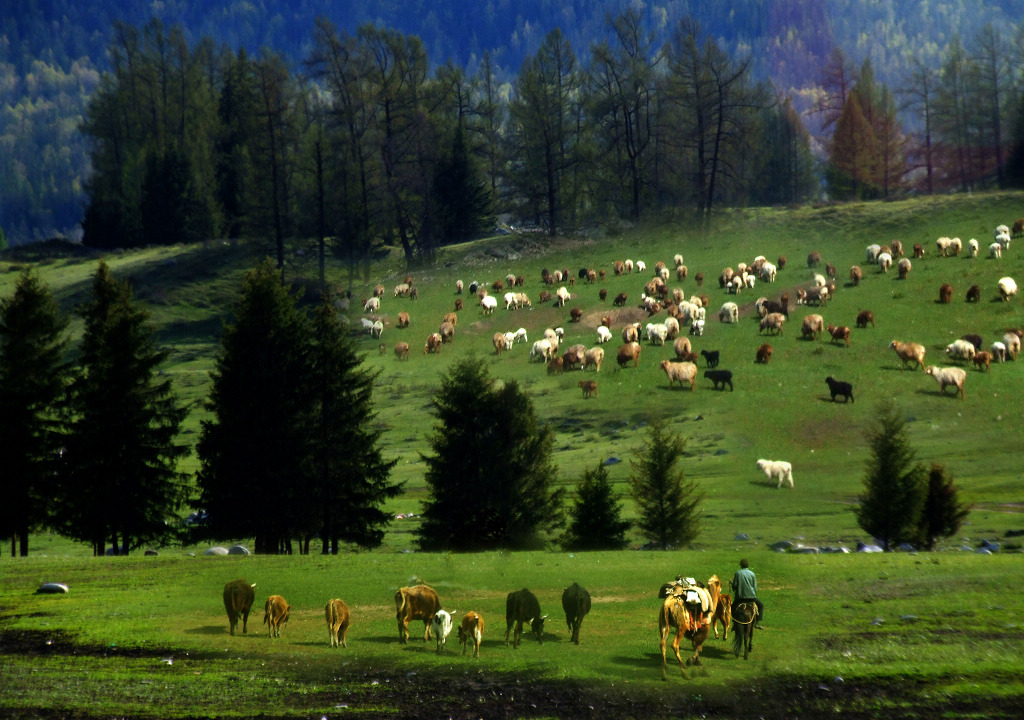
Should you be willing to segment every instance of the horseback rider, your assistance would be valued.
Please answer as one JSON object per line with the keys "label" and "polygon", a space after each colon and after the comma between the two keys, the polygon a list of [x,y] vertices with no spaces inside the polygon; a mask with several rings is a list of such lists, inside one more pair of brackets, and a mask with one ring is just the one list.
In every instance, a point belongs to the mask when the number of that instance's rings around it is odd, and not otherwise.
{"label": "horseback rider", "polygon": [[763,604],[757,596],[757,582],[755,574],[750,568],[746,558],[740,560],[740,569],[735,574],[731,582],[731,586],[734,596],[733,607],[743,602],[752,602],[757,606],[758,614],[758,619],[755,624],[756,628],[761,629],[761,622],[764,616]]}

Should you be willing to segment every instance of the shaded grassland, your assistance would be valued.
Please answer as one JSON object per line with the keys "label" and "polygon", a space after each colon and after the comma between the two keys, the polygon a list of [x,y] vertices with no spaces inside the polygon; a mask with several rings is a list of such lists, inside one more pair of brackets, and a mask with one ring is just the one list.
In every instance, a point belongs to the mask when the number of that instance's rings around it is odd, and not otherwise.
{"label": "shaded grassland", "polygon": [[[407,273],[397,256],[378,265],[351,287],[357,300],[382,283],[386,346],[405,339],[414,349],[408,362],[377,352],[378,341],[353,331],[368,365],[379,370],[374,398],[386,456],[400,459],[394,474],[406,487],[388,510],[416,515],[425,491],[420,453],[429,453],[430,397],[453,359],[473,355],[499,379],[514,379],[528,391],[541,418],[554,428],[559,481],[570,488],[583,470],[605,460],[630,517],[629,460],[651,423],[663,423],[688,441],[682,468],[705,494],[701,533],[692,549],[667,553],[530,553],[459,555],[412,555],[416,517],[394,521],[380,551],[328,558],[190,558],[177,548],[162,549],[159,558],[87,559],[88,548],[43,536],[33,537],[31,558],[0,561],[0,592],[6,609],[0,624],[0,714],[31,716],[281,716],[564,717],[598,717],[741,715],[776,717],[843,713],[847,717],[1013,716],[1021,704],[1020,557],[1006,531],[1024,528],[1020,449],[1023,445],[1020,361],[968,373],[965,401],[946,395],[922,372],[903,369],[887,344],[894,339],[924,343],[929,363],[945,364],[944,345],[970,331],[990,342],[1024,323],[1019,300],[998,302],[995,282],[1005,274],[1024,281],[1019,238],[1000,260],[935,257],[935,238],[944,235],[990,242],[993,227],[1024,215],[1024,194],[984,194],[881,204],[738,212],[721,217],[706,235],[681,222],[553,240],[532,235],[498,237],[441,251],[433,266],[412,269],[420,299],[393,299],[390,291]],[[808,545],[847,545],[868,540],[852,517],[867,455],[863,434],[885,397],[903,410],[919,460],[944,463],[973,509],[962,532],[943,547],[975,547],[983,539],[1003,541],[1004,553],[992,557],[952,551],[924,555],[776,555],[766,545],[781,538]],[[180,397],[193,404],[185,439],[196,440],[220,331],[244,274],[262,255],[251,247],[216,243],[205,247],[156,249],[104,256],[118,276],[132,279],[138,299],[151,310]],[[704,670],[660,682],[654,590],[677,573],[730,577],[741,554],[751,558],[768,602],[768,621],[750,661],[736,660],[722,641],[707,643]],[[623,322],[646,319],[635,305],[647,276],[611,276],[613,260],[670,261],[682,252],[691,277],[678,285],[690,296],[701,271],[711,300],[706,332],[693,346],[721,350],[721,367],[733,370],[735,391],[670,388],[658,363],[673,351],[645,343],[639,368],[617,369],[613,358]],[[489,628],[479,662],[398,642],[390,596],[417,576],[437,587],[447,607],[484,613]],[[526,327],[532,341],[547,327],[564,326],[567,343],[593,344],[603,314],[616,319],[600,375],[598,396],[585,401],[576,385],[582,373],[549,376],[521,343],[498,358],[491,345],[492,333]],[[467,298],[453,342],[437,355],[422,354],[423,342],[455,305],[454,280],[493,282],[510,273],[525,275],[533,308],[485,315]],[[288,597],[294,612],[280,642],[270,642],[255,618],[249,636],[229,638],[219,596],[223,583],[241,575],[258,584],[256,604],[275,591]],[[805,256],[813,249],[839,269],[837,297],[823,309],[796,307],[780,337],[759,336],[752,302],[809,285]],[[503,596],[528,584],[550,614],[548,642],[504,649]],[[62,255],[32,259],[68,309],[86,297],[96,257]],[[758,256],[790,259],[776,282],[733,297],[716,287],[721,269]],[[927,248],[906,281],[864,265],[864,246],[896,239]],[[604,282],[575,285],[567,308],[538,304],[541,268],[606,269]],[[560,589],[575,580],[590,588],[596,600],[579,648],[571,645],[557,609]],[[876,328],[854,329],[850,347],[799,339],[799,323],[808,311],[850,327],[862,308],[875,312]],[[346,598],[356,616],[347,651],[328,649],[321,609],[329,596]],[[759,456],[792,461],[797,488],[778,490],[754,467]],[[854,383],[855,403],[831,403],[823,378],[829,375]],[[743,315],[736,326],[717,323],[717,310],[726,299],[741,303]],[[73,585],[68,597],[33,596],[38,584],[56,579]],[[0,295],[14,286],[19,259],[0,260]],[[316,275],[309,249],[290,260],[290,276]],[[770,365],[755,365],[754,350],[765,340],[776,348]],[[859,288],[845,285],[852,264],[866,270]],[[951,305],[937,303],[939,284],[955,287]],[[393,319],[401,309],[411,313],[410,329],[397,330]],[[347,269],[331,265],[332,284],[347,286]],[[963,301],[968,286],[982,287],[981,303]],[[622,311],[610,306],[618,291],[631,297]],[[583,308],[583,322],[570,323],[571,306]]]}

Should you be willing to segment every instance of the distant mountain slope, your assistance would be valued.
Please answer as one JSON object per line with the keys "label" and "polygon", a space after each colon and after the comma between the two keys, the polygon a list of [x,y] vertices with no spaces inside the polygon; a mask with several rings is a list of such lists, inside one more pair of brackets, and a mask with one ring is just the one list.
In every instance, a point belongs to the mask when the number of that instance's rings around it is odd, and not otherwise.
{"label": "distant mountain slope", "polygon": [[[93,0],[6,0],[0,13],[0,223],[9,241],[18,242],[75,230],[85,200],[83,183],[88,175],[87,147],[76,131],[86,102],[106,65],[106,52],[116,20],[141,27],[156,17],[167,27],[181,25],[191,45],[205,37],[228,49],[268,47],[299,64],[308,54],[315,18],[328,17],[337,27],[353,31],[368,22],[420,36],[433,64],[451,61],[471,69],[485,52],[491,52],[500,76],[511,79],[552,29],[560,27],[584,63],[590,46],[607,36],[607,20],[628,6],[623,0],[354,0],[290,0],[284,3],[267,0]],[[896,86],[902,79],[910,57],[937,66],[947,42],[959,33],[967,45],[985,23],[994,23],[1008,41],[1022,42],[1017,28],[1024,9],[1021,0],[653,0],[642,6],[646,22],[660,47],[683,17],[691,16],[732,55],[751,55],[757,76],[770,79],[785,94],[810,96],[834,47],[839,47],[856,67],[869,57],[879,82]]]}

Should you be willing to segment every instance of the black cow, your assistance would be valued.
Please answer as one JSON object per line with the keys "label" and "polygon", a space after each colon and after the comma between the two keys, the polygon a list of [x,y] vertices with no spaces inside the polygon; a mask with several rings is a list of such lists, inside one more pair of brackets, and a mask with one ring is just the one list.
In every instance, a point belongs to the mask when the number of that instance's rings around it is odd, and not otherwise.
{"label": "black cow", "polygon": [[730,391],[733,391],[732,376],[732,372],[729,370],[706,370],[704,373],[704,377],[713,381],[715,390],[720,389],[724,390],[725,385],[728,384]]}
{"label": "black cow", "polygon": [[700,354],[704,357],[708,368],[715,368],[719,363],[719,358],[720,354],[719,350],[710,351],[702,349]]}
{"label": "black cow", "polygon": [[255,584],[249,584],[243,578],[226,583],[223,592],[223,600],[228,617],[230,634],[234,635],[239,619],[242,620],[243,634],[247,634],[247,621],[255,596]]}
{"label": "black cow", "polygon": [[514,624],[516,625],[513,640],[513,647],[517,648],[520,643],[524,622],[530,623],[531,628],[539,643],[543,643],[544,621],[547,616],[540,616],[539,601],[533,593],[525,588],[508,594],[506,605],[506,615],[507,627],[505,637],[505,645],[509,645],[509,637]]}
{"label": "black cow", "polygon": [[830,376],[825,379],[830,391],[833,403],[839,395],[844,397],[844,403],[848,401],[853,402],[854,400],[852,384],[848,382],[838,381]]}
{"label": "black cow", "polygon": [[562,606],[566,616],[566,622],[571,634],[571,640],[579,646],[579,634],[582,622],[591,609],[591,599],[588,591],[577,583],[573,583],[563,591],[562,600]]}

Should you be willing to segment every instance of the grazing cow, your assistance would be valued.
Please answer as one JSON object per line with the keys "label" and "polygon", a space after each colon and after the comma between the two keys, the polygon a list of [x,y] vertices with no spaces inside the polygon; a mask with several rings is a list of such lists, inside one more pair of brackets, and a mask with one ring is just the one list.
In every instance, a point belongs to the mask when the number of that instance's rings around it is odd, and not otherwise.
{"label": "grazing cow", "polygon": [[514,624],[515,628],[513,636],[513,647],[517,648],[521,640],[524,622],[529,624],[539,643],[543,643],[544,621],[547,616],[541,616],[539,602],[533,593],[525,588],[508,594],[506,604],[506,617],[507,627],[505,637],[505,643],[508,647],[510,634]]}
{"label": "grazing cow", "polygon": [[436,652],[440,652],[442,648],[446,646],[446,640],[452,629],[452,617],[457,611],[454,610],[450,613],[444,610],[438,610],[433,616],[431,620],[431,628],[436,640]]}
{"label": "grazing cow", "polygon": [[265,614],[263,622],[268,626],[271,638],[280,637],[280,626],[288,621],[290,606],[282,596],[278,595],[270,595],[265,603]]}
{"label": "grazing cow", "polygon": [[571,640],[579,646],[579,632],[584,618],[589,612],[591,608],[591,599],[588,591],[577,583],[573,583],[563,591],[562,600],[562,606],[565,613],[567,626],[571,633]]}
{"label": "grazing cow", "polygon": [[425,585],[418,585],[411,587],[401,587],[394,595],[400,643],[407,643],[409,636],[409,623],[413,620],[423,620],[425,628],[424,643],[431,638],[431,621],[437,611],[441,609],[441,604],[437,594],[433,589]]}
{"label": "grazing cow", "polygon": [[459,641],[462,646],[462,654],[465,655],[468,641],[472,640],[474,650],[473,657],[479,657],[479,651],[485,626],[482,616],[475,612],[470,611],[465,614],[458,630]]}
{"label": "grazing cow", "polygon": [[839,395],[844,397],[844,402],[854,402],[852,383],[835,380],[832,376],[828,376],[825,381],[829,388],[832,401],[836,403],[836,399]]}
{"label": "grazing cow", "polygon": [[704,377],[711,380],[714,384],[714,389],[720,389],[724,391],[725,385],[728,384],[730,392],[733,391],[732,374],[731,370],[705,370]]}
{"label": "grazing cow", "polygon": [[347,647],[347,634],[350,624],[350,612],[346,603],[340,599],[330,599],[325,606],[325,614],[329,635],[331,647]]}
{"label": "grazing cow", "polygon": [[243,634],[247,634],[247,621],[255,596],[254,589],[257,585],[248,583],[243,578],[227,583],[224,588],[223,599],[229,622],[230,635],[234,634],[240,616],[243,624]]}

